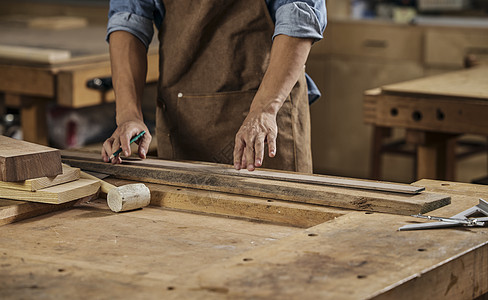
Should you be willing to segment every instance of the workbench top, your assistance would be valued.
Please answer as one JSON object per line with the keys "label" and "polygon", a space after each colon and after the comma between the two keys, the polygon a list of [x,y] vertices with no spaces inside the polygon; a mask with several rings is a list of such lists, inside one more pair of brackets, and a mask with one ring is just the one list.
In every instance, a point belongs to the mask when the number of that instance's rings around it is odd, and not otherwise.
{"label": "workbench top", "polygon": [[[5,298],[93,298],[104,299],[123,298],[132,299],[191,298],[214,299],[224,298],[281,299],[366,299],[370,298],[409,299],[471,299],[488,292],[488,230],[484,228],[460,228],[402,232],[396,231],[402,225],[422,221],[411,217],[380,213],[341,210],[342,215],[306,229],[209,214],[199,214],[165,209],[153,206],[127,213],[117,214],[111,212],[101,199],[77,205],[69,210],[54,213],[3,226],[0,232],[0,294]],[[477,204],[479,198],[488,192],[488,187],[428,180],[415,183],[429,190],[450,195],[453,203],[428,214],[450,216]]]}

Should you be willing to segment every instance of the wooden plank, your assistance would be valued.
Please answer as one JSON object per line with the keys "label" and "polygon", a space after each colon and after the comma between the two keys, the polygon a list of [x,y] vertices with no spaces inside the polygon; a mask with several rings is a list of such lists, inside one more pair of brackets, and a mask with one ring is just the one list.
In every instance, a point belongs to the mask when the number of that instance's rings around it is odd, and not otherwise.
{"label": "wooden plank", "polygon": [[382,90],[387,93],[423,95],[430,95],[441,96],[458,97],[488,100],[488,89],[486,88],[488,85],[488,67],[481,66],[479,67],[466,70],[457,71],[439,75],[393,84],[383,86]]}
{"label": "wooden plank", "polygon": [[[224,193],[219,192],[177,187],[158,184],[145,183],[151,192],[151,205],[155,206],[186,211],[231,217],[243,218],[251,220],[262,221],[290,226],[305,228],[317,225],[343,215],[351,211],[313,205],[287,202],[272,199],[268,199]],[[135,182],[132,181],[111,178],[105,180],[117,186]]]}
{"label": "wooden plank", "polygon": [[6,45],[0,45],[0,58],[7,60],[19,60],[29,62],[41,63],[52,64],[57,63],[64,62],[70,59],[71,55],[70,51],[65,50],[51,49],[40,48],[32,47],[12,46]]}
{"label": "wooden plank", "polygon": [[80,170],[77,168],[72,168],[68,166],[63,164],[62,167],[62,174],[50,177],[43,177],[25,180],[26,181],[10,182],[0,181],[0,188],[7,188],[21,190],[30,191],[34,191],[45,188],[76,180],[80,178]]}
{"label": "wooden plank", "polygon": [[38,190],[34,192],[4,188],[0,188],[0,198],[44,203],[59,204],[82,198],[88,196],[96,194],[98,191],[101,183],[98,181],[87,179],[79,179],[79,180],[59,185]]}
{"label": "wooden plank", "polygon": [[[450,203],[450,199],[448,196],[424,192],[414,195],[370,191],[308,184],[223,174],[198,166],[207,166],[216,164],[205,163],[195,164],[195,170],[157,167],[154,164],[161,160],[144,161],[125,159],[125,163],[118,165],[103,163],[97,154],[83,153],[84,159],[74,159],[64,155],[73,156],[73,152],[65,151],[63,155],[63,160],[66,164],[78,167],[84,170],[92,171],[114,175],[119,178],[177,186],[224,192],[280,200],[314,204],[344,208],[395,213],[408,215],[432,210]],[[228,167],[220,165],[221,169]]]}
{"label": "wooden plank", "polygon": [[[271,170],[261,170],[249,171],[244,169],[238,171],[231,167],[226,165],[205,163],[147,159],[148,160],[137,160],[137,165],[142,166],[152,166],[162,168],[202,172],[223,175],[248,177],[253,178],[277,180],[289,182],[295,182],[300,183],[361,189],[377,191],[413,194],[419,194],[424,188],[403,184],[397,184],[384,182],[337,177],[320,175],[312,175],[300,173]],[[63,158],[67,158],[72,157],[76,159],[82,157],[91,160],[99,161],[99,156],[92,154],[87,154],[79,152],[73,152],[68,150],[63,152]]]}
{"label": "wooden plank", "polygon": [[55,176],[62,173],[62,169],[60,151],[56,149],[11,138],[4,136],[0,136],[0,180],[5,181],[20,181],[33,178]]}
{"label": "wooden plank", "polygon": [[51,16],[47,17],[40,17],[30,18],[26,25],[31,28],[43,29],[58,30],[63,30],[77,28],[85,27],[88,25],[88,21],[86,18],[70,16]]}
{"label": "wooden plank", "polygon": [[20,201],[12,200],[0,199],[0,226],[39,216],[45,214],[62,210],[73,207],[76,203],[81,202],[89,201],[94,199],[97,195],[92,195],[80,199],[60,204],[55,204],[39,203]]}

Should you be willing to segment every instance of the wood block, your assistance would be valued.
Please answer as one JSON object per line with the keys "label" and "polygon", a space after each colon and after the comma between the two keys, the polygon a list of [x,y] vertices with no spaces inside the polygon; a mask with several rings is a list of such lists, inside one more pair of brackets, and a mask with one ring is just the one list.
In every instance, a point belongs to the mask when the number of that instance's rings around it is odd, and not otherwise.
{"label": "wood block", "polygon": [[[350,188],[336,187],[271,179],[266,179],[220,173],[218,169],[231,168],[226,166],[207,163],[193,163],[195,167],[191,169],[185,167],[177,168],[178,162],[170,162],[156,159],[136,160],[125,159],[123,164],[115,165],[102,162],[99,155],[69,151],[63,151],[63,161],[70,165],[78,167],[84,170],[107,173],[125,179],[207,190],[288,201],[351,209],[393,213],[397,214],[408,215],[427,212],[450,203],[450,197],[443,195],[425,192],[416,195],[373,191]],[[76,155],[83,156],[76,159]],[[172,166],[163,166],[167,164]]]}
{"label": "wood block", "polygon": [[0,188],[16,189],[17,190],[33,191],[61,184],[77,180],[80,178],[80,169],[76,168],[72,168],[68,166],[63,164],[62,166],[63,172],[62,174],[50,177],[43,177],[25,180],[25,181],[14,182],[10,182],[0,181]]}
{"label": "wood block", "polygon": [[0,181],[21,181],[34,178],[43,177],[55,176],[62,173],[62,169],[60,151],[56,149],[23,141],[4,136],[0,136]]}
{"label": "wood block", "polygon": [[0,198],[46,203],[57,204],[63,203],[78,199],[95,194],[98,192],[101,183],[98,181],[87,179],[79,179],[79,180],[35,191],[35,192],[2,188],[0,188]]}

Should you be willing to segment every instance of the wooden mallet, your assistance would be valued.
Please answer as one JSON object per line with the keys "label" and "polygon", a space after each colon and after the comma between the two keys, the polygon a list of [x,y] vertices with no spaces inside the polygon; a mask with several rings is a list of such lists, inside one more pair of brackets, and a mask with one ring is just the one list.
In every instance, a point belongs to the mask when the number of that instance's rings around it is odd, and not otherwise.
{"label": "wooden mallet", "polygon": [[101,183],[101,191],[107,194],[107,202],[110,209],[115,212],[119,212],[132,210],[144,207],[150,204],[150,191],[145,185],[141,183],[129,184],[123,186],[117,187],[105,181],[84,172],[80,172],[80,177],[83,178],[97,180]]}

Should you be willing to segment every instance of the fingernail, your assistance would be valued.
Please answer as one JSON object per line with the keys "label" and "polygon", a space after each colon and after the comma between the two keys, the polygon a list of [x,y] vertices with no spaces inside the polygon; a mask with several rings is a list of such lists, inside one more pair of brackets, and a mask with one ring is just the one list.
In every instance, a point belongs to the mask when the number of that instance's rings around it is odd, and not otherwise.
{"label": "fingernail", "polygon": [[234,163],[234,168],[237,170],[241,169],[240,168],[240,164],[236,163],[235,165]]}
{"label": "fingernail", "polygon": [[260,161],[262,160],[258,159],[256,161],[256,165],[259,166],[260,166],[262,162]]}
{"label": "fingernail", "polygon": [[141,151],[141,155],[143,156],[144,159],[146,157],[146,153],[144,149],[142,149]]}
{"label": "fingernail", "polygon": [[254,169],[254,165],[253,164],[249,164],[247,169],[250,171],[253,171]]}

